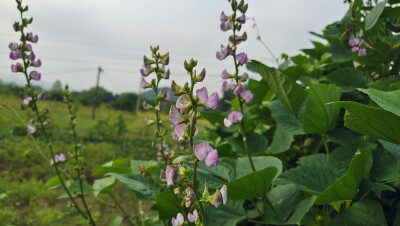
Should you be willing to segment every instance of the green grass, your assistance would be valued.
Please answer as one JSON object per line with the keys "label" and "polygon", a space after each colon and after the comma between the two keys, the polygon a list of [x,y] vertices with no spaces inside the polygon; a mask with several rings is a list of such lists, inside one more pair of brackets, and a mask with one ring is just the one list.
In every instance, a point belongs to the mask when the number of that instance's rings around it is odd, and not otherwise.
{"label": "green grass", "polygon": [[[34,134],[34,141],[28,136],[26,126],[35,117],[31,110],[21,111],[20,106],[21,100],[15,97],[0,95],[0,208],[0,225],[85,225],[86,223],[77,213],[75,209],[67,207],[68,199],[57,199],[62,192],[61,188],[50,190],[44,186],[48,179],[54,177],[55,173],[49,162],[50,157],[47,145],[39,131]],[[78,105],[77,129],[79,140],[82,145],[82,156],[84,160],[84,171],[90,185],[95,180],[92,174],[98,166],[114,159],[125,158],[148,160],[156,160],[156,153],[151,147],[151,143],[154,139],[155,126],[146,127],[144,117],[153,118],[153,112],[140,112],[136,114],[114,110],[102,106],[97,109],[95,121],[91,119],[92,108]],[[67,154],[73,152],[73,144],[70,132],[70,124],[66,105],[60,102],[46,101],[40,101],[38,106],[42,109],[49,108],[51,123],[48,129],[55,152]],[[93,196],[89,196],[88,201],[96,221],[101,225],[109,225],[114,218],[120,214],[117,210],[97,200]],[[113,191],[127,212],[138,215],[140,205],[134,194],[124,184],[119,184]],[[126,133],[119,137],[113,134],[120,115],[126,126]],[[211,126],[206,122],[199,120],[199,126],[200,130],[199,137],[206,135],[203,125]],[[73,164],[68,162],[63,165],[64,170],[69,173],[74,173]],[[168,121],[168,115],[164,114],[161,118],[164,122],[165,127],[171,130]],[[143,203],[143,209],[150,215],[149,209],[152,203]],[[107,202],[111,202],[110,198],[99,196]],[[168,141],[169,145],[173,143],[172,139]],[[11,108],[15,110],[17,114]]]}

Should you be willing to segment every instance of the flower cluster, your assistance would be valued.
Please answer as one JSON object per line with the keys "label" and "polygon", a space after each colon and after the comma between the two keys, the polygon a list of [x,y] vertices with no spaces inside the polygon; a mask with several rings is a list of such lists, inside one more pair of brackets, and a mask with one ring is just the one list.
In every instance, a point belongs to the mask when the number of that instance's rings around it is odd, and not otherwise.
{"label": "flower cluster", "polygon": [[358,38],[353,38],[349,39],[348,44],[351,48],[352,53],[353,52],[357,52],[358,54],[358,56],[365,56],[367,52],[366,51],[366,47],[365,49],[366,44],[365,40],[361,39],[363,36],[363,31],[361,30]]}
{"label": "flower cluster", "polygon": [[224,120],[224,124],[226,127],[230,127],[235,123],[240,122],[243,118],[243,114],[241,112],[237,111],[233,111],[229,113],[228,118],[225,118]]}
{"label": "flower cluster", "polygon": [[[247,54],[243,52],[237,54],[237,46],[242,42],[247,40],[247,36],[246,32],[243,32],[242,35],[235,34],[240,31],[242,26],[246,22],[246,18],[245,14],[247,10],[247,5],[242,0],[239,4],[236,0],[232,0],[231,4],[233,12],[232,15],[227,16],[223,11],[220,16],[221,24],[220,28],[223,31],[233,30],[233,34],[229,36],[228,41],[229,43],[225,46],[221,44],[221,50],[216,53],[216,59],[223,60],[229,56],[233,56],[235,68],[235,73],[229,73],[225,68],[221,74],[221,78],[225,80],[223,83],[222,87],[225,92],[229,90],[233,90],[237,95],[241,103],[243,102],[247,103],[251,103],[253,99],[253,94],[248,90],[244,90],[243,84],[247,81],[249,77],[247,73],[239,74],[239,67],[244,65],[248,63],[248,58]],[[238,12],[242,13],[241,16],[236,15]],[[228,123],[229,126],[232,125]]]}

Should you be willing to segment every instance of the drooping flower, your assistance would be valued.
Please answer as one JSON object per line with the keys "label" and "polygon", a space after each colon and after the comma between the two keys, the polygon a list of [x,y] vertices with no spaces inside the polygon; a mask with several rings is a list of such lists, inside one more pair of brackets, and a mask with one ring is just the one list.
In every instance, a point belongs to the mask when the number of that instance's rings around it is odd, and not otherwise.
{"label": "drooping flower", "polygon": [[33,35],[32,33],[28,33],[28,40],[32,42],[33,43],[37,43],[38,41],[38,35]]}
{"label": "drooping flower", "polygon": [[217,189],[215,193],[213,195],[211,203],[212,204],[217,208],[223,204],[226,204],[227,200],[227,186],[225,185],[219,190]]}
{"label": "drooping flower", "polygon": [[204,142],[195,146],[195,154],[198,160],[203,161],[204,161],[207,166],[217,165],[218,161],[218,152],[217,150],[212,148],[212,147],[208,142]]}
{"label": "drooping flower", "polygon": [[22,58],[22,51],[18,50],[14,50],[16,51],[12,51],[10,54],[10,58],[13,60],[16,60],[20,58]]}
{"label": "drooping flower", "polygon": [[141,84],[141,88],[145,89],[150,87],[150,84],[143,78],[142,77]]}
{"label": "drooping flower", "polygon": [[171,221],[172,225],[175,226],[182,226],[184,222],[184,218],[182,214],[180,213],[178,213],[176,218],[173,217]]}
{"label": "drooping flower", "polygon": [[224,69],[221,74],[221,78],[224,79],[229,79],[230,75],[227,71],[228,70]]}
{"label": "drooping flower", "polygon": [[11,67],[11,71],[15,73],[18,72],[22,71],[23,70],[23,66],[22,64],[18,62],[19,63],[14,64],[16,65],[12,64]]}
{"label": "drooping flower", "polygon": [[9,47],[11,51],[16,51],[18,48],[18,44],[14,42],[13,42],[11,43],[10,43],[8,47]]}
{"label": "drooping flower", "polygon": [[30,74],[29,74],[31,78],[37,81],[39,81],[41,78],[41,73],[39,73],[36,71],[31,71]]}
{"label": "drooping flower", "polygon": [[150,66],[148,65],[144,65],[144,68],[140,69],[140,72],[142,76],[147,77],[150,73]]}
{"label": "drooping flower", "polygon": [[246,17],[244,13],[243,15],[239,17],[239,22],[243,24],[246,22]]}
{"label": "drooping flower", "polygon": [[170,122],[174,125],[179,125],[183,120],[180,113],[179,112],[177,108],[173,105],[172,105],[169,112],[169,118]]}
{"label": "drooping flower", "polygon": [[238,60],[239,64],[240,64],[242,65],[247,63],[248,61],[248,59],[247,54],[243,53],[240,53],[236,55],[236,59]]}
{"label": "drooping flower", "polygon": [[188,217],[187,217],[189,222],[193,223],[199,219],[199,216],[197,211],[196,208],[193,212],[193,215],[192,213],[188,213]]}
{"label": "drooping flower", "polygon": [[251,103],[253,99],[254,96],[253,95],[250,90],[245,90],[241,84],[239,84],[235,89],[234,91],[237,92],[246,103]]}
{"label": "drooping flower", "polygon": [[220,20],[221,22],[225,22],[227,19],[227,17],[223,11],[222,11],[220,15]]}
{"label": "drooping flower", "polygon": [[220,52],[216,52],[216,58],[220,60],[222,60],[226,58],[228,56],[233,53],[233,52],[229,44],[226,47],[222,45],[221,46],[221,50]]}
{"label": "drooping flower", "polygon": [[29,43],[25,43],[25,47],[27,51],[32,52],[32,45]]}
{"label": "drooping flower", "polygon": [[230,18],[225,21],[222,21],[220,25],[220,29],[225,32],[226,31],[231,30],[229,29],[233,29],[234,24],[232,20]]}
{"label": "drooping flower", "polygon": [[366,55],[366,49],[364,48],[360,49],[358,51],[358,56],[362,56]]}
{"label": "drooping flower", "polygon": [[225,92],[229,90],[234,89],[236,85],[235,81],[231,79],[228,80],[223,82],[223,83],[222,87]]}
{"label": "drooping flower", "polygon": [[238,122],[242,120],[243,118],[243,114],[241,112],[237,111],[231,111],[233,112],[229,113],[228,118],[225,118],[224,121],[224,125],[227,127],[231,127],[233,124]]}
{"label": "drooping flower", "polygon": [[40,67],[41,65],[42,64],[40,59],[36,60],[37,61],[33,60],[31,62],[32,66],[36,67]]}
{"label": "drooping flower", "polygon": [[217,92],[212,93],[209,97],[208,94],[208,92],[206,87],[204,87],[202,88],[197,90],[196,92],[197,96],[202,104],[207,107],[212,109],[216,109],[218,107],[219,101],[219,96]]}
{"label": "drooping flower", "polygon": [[33,121],[32,119],[31,124],[30,123],[27,127],[29,133],[31,134],[35,133],[36,129],[36,126],[34,120]]}
{"label": "drooping flower", "polygon": [[168,186],[173,186],[178,183],[178,175],[174,168],[173,168],[170,166],[168,164],[166,170],[165,175]]}

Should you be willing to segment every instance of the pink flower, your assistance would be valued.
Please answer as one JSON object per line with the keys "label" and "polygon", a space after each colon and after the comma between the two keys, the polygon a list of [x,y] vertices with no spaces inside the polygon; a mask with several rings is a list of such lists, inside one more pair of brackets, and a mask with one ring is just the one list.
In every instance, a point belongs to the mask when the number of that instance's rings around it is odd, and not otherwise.
{"label": "pink flower", "polygon": [[175,126],[175,127],[174,131],[177,136],[179,141],[183,141],[184,140],[184,136],[186,132],[186,124],[182,123],[180,124]]}
{"label": "pink flower", "polygon": [[62,153],[59,155],[55,155],[54,159],[55,159],[56,162],[65,162],[66,160],[66,156]]}
{"label": "pink flower", "polygon": [[219,96],[217,92],[212,93],[209,97],[208,95],[208,92],[206,87],[201,88],[196,91],[197,96],[202,104],[209,108],[214,109],[216,109],[219,103]]}
{"label": "pink flower", "polygon": [[10,54],[10,58],[13,60],[18,60],[16,59],[22,58],[22,51],[18,50],[14,51],[13,50]]}
{"label": "pink flower", "polygon": [[232,30],[234,25],[232,20],[230,19],[226,20],[228,21],[222,21],[220,25],[220,29],[225,32],[226,31],[230,30],[231,28]]}
{"label": "pink flower", "polygon": [[227,16],[223,13],[225,12],[221,12],[220,16],[220,20],[221,22],[225,22],[227,20]]}
{"label": "pink flower", "polygon": [[39,81],[41,78],[41,73],[39,73],[36,71],[31,71],[30,74],[29,74],[31,78],[37,81]]}
{"label": "pink flower", "polygon": [[234,88],[235,88],[236,84],[234,80],[230,79],[231,80],[224,81],[222,87],[225,92]]}
{"label": "pink flower", "polygon": [[36,67],[40,67],[41,65],[42,64],[40,59],[36,60],[38,61],[32,60],[31,62],[32,66]]}
{"label": "pink flower", "polygon": [[243,24],[246,22],[246,17],[244,13],[240,18],[239,16],[239,22]]}
{"label": "pink flower", "polygon": [[234,112],[229,113],[228,118],[225,118],[224,121],[224,125],[227,127],[231,127],[233,124],[234,123],[241,121],[243,118],[243,114],[241,112],[237,111],[232,111]]}
{"label": "pink flower", "polygon": [[207,166],[217,165],[218,161],[218,152],[215,148],[214,150],[211,145],[207,142],[203,143],[202,143],[195,146],[195,154],[198,160],[203,161],[204,161]]}
{"label": "pink flower", "polygon": [[176,172],[173,168],[168,165],[167,166],[166,170],[165,175],[167,182],[168,186],[173,186],[178,183],[177,179],[177,175],[178,176]]}
{"label": "pink flower", "polygon": [[230,74],[228,73],[226,69],[224,69],[221,74],[221,78],[225,79],[229,79]]}
{"label": "pink flower", "polygon": [[140,69],[140,71],[141,75],[145,77],[149,75],[150,73],[150,66],[149,65],[145,65],[144,68]]}
{"label": "pink flower", "polygon": [[28,33],[28,40],[29,40],[33,43],[37,43],[38,41],[38,35],[33,35],[32,33]]}
{"label": "pink flower", "polygon": [[245,100],[246,103],[251,103],[253,100],[253,94],[250,92],[252,91],[246,90],[241,93],[241,97]]}
{"label": "pink flower", "polygon": [[23,98],[23,103],[24,105],[28,105],[31,100],[32,102],[32,97],[29,96],[27,97],[24,99]]}
{"label": "pink flower", "polygon": [[242,65],[247,63],[248,61],[248,59],[247,54],[243,53],[240,53],[236,55],[236,59],[238,60],[239,64],[243,64]]}
{"label": "pink flower", "polygon": [[141,84],[141,88],[145,89],[150,87],[150,84],[143,78],[142,77]]}
{"label": "pink flower", "polygon": [[360,39],[358,38],[351,38],[353,39],[349,39],[348,44],[348,45],[352,47],[358,45],[360,43]]}
{"label": "pink flower", "polygon": [[224,184],[220,190],[217,189],[216,191],[213,195],[211,203],[212,204],[217,208],[223,204],[226,204],[227,200],[227,186],[225,185]]}
{"label": "pink flower", "polygon": [[191,102],[190,96],[186,94],[182,95],[181,95],[178,99],[176,103],[176,107],[182,111],[180,112],[185,112],[186,109],[185,108],[190,106]]}
{"label": "pink flower", "polygon": [[182,214],[180,213],[178,213],[176,218],[173,217],[171,221],[172,225],[175,226],[182,226],[184,222],[184,218]]}
{"label": "pink flower", "polygon": [[16,51],[18,48],[18,44],[16,43],[10,43],[8,47],[9,47],[11,51]]}
{"label": "pink flower", "polygon": [[362,56],[366,55],[366,50],[364,47],[363,49],[359,49],[358,52],[358,56]]}
{"label": "pink flower", "polygon": [[30,43],[26,43],[25,46],[25,48],[28,50],[26,51],[32,52],[32,45]]}
{"label": "pink flower", "polygon": [[189,222],[193,223],[200,218],[199,217],[197,210],[196,209],[193,211],[193,215],[192,213],[188,213],[188,217],[187,217]]}
{"label": "pink flower", "polygon": [[165,100],[169,102],[171,101],[171,93],[168,91],[166,94]]}

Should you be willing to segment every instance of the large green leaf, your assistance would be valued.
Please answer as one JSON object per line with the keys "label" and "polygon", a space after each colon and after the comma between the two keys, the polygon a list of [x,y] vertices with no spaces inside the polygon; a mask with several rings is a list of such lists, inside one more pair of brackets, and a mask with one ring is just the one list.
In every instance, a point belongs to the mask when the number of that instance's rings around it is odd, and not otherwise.
{"label": "large green leaf", "polygon": [[334,104],[327,105],[327,103],[334,102],[339,100],[341,95],[341,88],[337,87],[333,84],[311,84],[308,93],[308,99],[303,124],[304,131],[308,133],[324,133],[335,128],[336,123],[338,116],[340,108]]}
{"label": "large green leaf", "polygon": [[207,225],[211,226],[234,225],[246,218],[246,213],[243,207],[243,202],[245,201],[232,200],[228,198],[227,203],[217,208],[211,205],[207,206],[206,211],[207,221]]}
{"label": "large green leaf", "polygon": [[398,116],[400,116],[400,90],[390,91],[382,91],[375,89],[357,89],[362,92],[367,93],[369,97],[381,107],[386,110],[391,112],[397,115]]}
{"label": "large green leaf", "polygon": [[281,102],[277,100],[269,102],[269,107],[272,116],[277,123],[278,124],[287,131],[294,134],[295,135],[304,134],[303,126],[301,121],[295,117],[297,116],[291,112],[281,104]]}
{"label": "large green leaf", "polygon": [[355,153],[360,148],[366,148],[367,144],[361,139],[355,139],[354,141],[350,142],[345,145],[335,149],[330,156],[323,154],[316,154],[305,156],[300,158],[300,166],[288,170],[281,174],[274,182],[278,184],[284,184],[293,183],[306,192],[317,195],[321,193],[337,180],[346,174]]}
{"label": "large green leaf", "polygon": [[[252,159],[254,165],[256,170],[259,170],[272,166],[276,167],[277,171],[277,176],[281,174],[282,170],[282,162],[278,158],[270,156],[253,156]],[[236,166],[236,178],[242,177],[253,172],[251,168],[251,166],[248,157],[240,157],[242,158],[238,158]]]}
{"label": "large green leaf", "polygon": [[367,31],[369,30],[375,25],[383,11],[385,7],[385,6],[388,2],[388,0],[386,0],[384,1],[379,3],[366,15],[365,20],[365,31]]}
{"label": "large green leaf", "polygon": [[339,105],[347,110],[344,117],[346,127],[364,134],[380,139],[386,140],[393,143],[400,144],[400,130],[397,128],[400,128],[400,117],[381,108],[373,107],[354,102],[349,102],[335,102]]}
{"label": "large green leaf", "polygon": [[155,200],[157,193],[158,193],[162,190],[160,187],[156,187],[149,184],[144,178],[141,174],[125,174],[109,173],[106,175],[110,175],[116,178],[120,182],[125,184],[134,191],[139,199],[144,200]]}
{"label": "large green leaf", "polygon": [[296,185],[292,184],[285,185],[278,185],[274,187],[267,193],[267,197],[270,202],[274,208],[280,219],[276,219],[273,215],[266,218],[273,218],[270,220],[268,220],[268,223],[275,224],[281,224],[286,221],[291,215],[296,207],[296,205],[304,199],[303,193]]}
{"label": "large green leaf", "polygon": [[326,77],[328,81],[340,87],[345,91],[351,91],[357,88],[362,87],[366,87],[367,83],[365,78],[364,73],[361,69],[359,69],[352,67],[343,67],[345,68],[340,68],[337,70],[327,75]]}
{"label": "large green leaf", "polygon": [[262,197],[270,188],[273,180],[277,173],[277,168],[272,166],[252,173],[234,180],[228,183],[227,184],[228,198],[235,200],[244,200],[257,197]]}
{"label": "large green leaf", "polygon": [[289,150],[290,147],[293,140],[293,133],[286,130],[279,124],[277,124],[277,126],[274,132],[274,133],[271,145],[268,147],[268,151],[273,154],[277,154],[282,153],[288,150]]}
{"label": "large green leaf", "polygon": [[316,205],[320,205],[325,204],[336,201],[345,200],[349,200],[353,199],[357,192],[359,186],[362,180],[363,179],[367,153],[368,149],[360,149],[354,156],[350,164],[349,169],[346,174],[337,180],[320,194],[315,202]]}
{"label": "large green leaf", "polygon": [[115,184],[116,179],[113,177],[106,177],[104,178],[96,179],[94,182],[92,187],[94,195],[97,196],[98,196],[98,194],[105,192],[109,192],[113,187]]}
{"label": "large green leaf", "polygon": [[264,81],[257,81],[253,79],[249,79],[248,86],[247,88],[253,93],[254,97],[252,103],[253,104],[261,104],[265,95],[267,94],[268,90],[268,88]]}
{"label": "large green leaf", "polygon": [[353,205],[343,212],[334,218],[327,226],[364,226],[368,225],[373,226],[385,226],[387,225],[383,211],[381,206],[378,202],[371,200],[363,200],[353,204]]}
{"label": "large green leaf", "polygon": [[[79,192],[80,194],[81,192],[81,189],[79,180],[76,180],[69,184],[66,183],[67,186],[69,191],[72,196],[73,197],[77,196]],[[86,180],[83,180],[82,183],[82,188],[83,192],[82,193],[85,195],[90,193],[90,188]],[[60,198],[67,198],[69,197],[67,193],[65,192],[58,197]]]}
{"label": "large green leaf", "polygon": [[158,194],[157,193],[156,199],[156,203],[157,209],[159,213],[159,218],[162,220],[167,219],[171,219],[172,217],[176,217],[177,213],[182,212],[178,198],[173,194],[172,190],[169,189],[165,191]]}
{"label": "large green leaf", "polygon": [[306,93],[302,87],[294,80],[287,76],[283,74],[278,70],[274,68],[269,67],[257,61],[251,61],[255,64],[258,72],[262,77],[263,79],[281,102],[286,107],[292,112],[296,115],[301,105],[304,101],[306,97]]}
{"label": "large green leaf", "polygon": [[392,153],[394,157],[395,156],[399,161],[400,159],[400,145],[394,144],[384,140],[379,140],[379,141],[384,148]]}
{"label": "large green leaf", "polygon": [[371,169],[371,178],[375,180],[376,181],[387,181],[397,179],[399,176],[399,160],[393,156],[390,152],[385,149],[381,148],[378,148],[372,151],[373,159],[373,165]]}
{"label": "large green leaf", "polygon": [[295,210],[292,215],[285,224],[289,224],[291,225],[293,224],[300,225],[301,220],[302,220],[305,215],[310,209],[314,204],[314,203],[317,198],[317,196],[311,196],[303,200],[296,206]]}
{"label": "large green leaf", "polygon": [[[262,135],[254,132],[250,132],[246,134],[249,149],[251,153],[262,153],[266,152],[266,150],[268,143],[267,138]],[[242,136],[241,135],[236,138],[231,137],[229,140],[230,144],[235,151],[241,155],[247,155],[247,153],[245,149]]]}
{"label": "large green leaf", "polygon": [[386,190],[390,191],[395,192],[395,189],[392,187],[386,184],[372,181],[368,178],[364,178],[360,186],[360,193],[364,193],[370,191],[374,192],[379,199],[381,199],[381,193]]}

